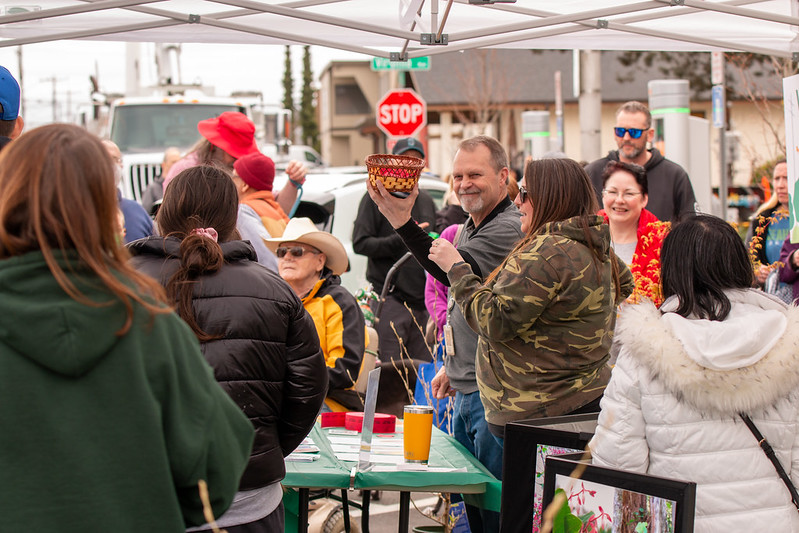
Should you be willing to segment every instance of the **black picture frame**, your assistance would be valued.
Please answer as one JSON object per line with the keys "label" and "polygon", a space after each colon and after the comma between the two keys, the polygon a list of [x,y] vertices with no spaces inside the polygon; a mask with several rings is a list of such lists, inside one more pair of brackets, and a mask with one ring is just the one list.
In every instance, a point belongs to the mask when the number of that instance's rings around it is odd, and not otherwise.
{"label": "black picture frame", "polygon": [[535,494],[535,477],[538,445],[544,445],[579,450],[585,450],[595,430],[599,413],[585,414],[519,421],[506,424],[505,429],[503,459],[503,470],[500,521],[500,533],[531,533],[533,526]]}
{"label": "black picture frame", "polygon": [[696,491],[696,483],[659,477],[645,474],[610,468],[591,464],[590,457],[586,458],[583,454],[548,456],[545,461],[544,491],[543,504],[545,508],[553,501],[557,475],[568,477],[572,476],[576,468],[580,467],[579,479],[615,489],[622,489],[673,501],[676,508],[674,520],[674,533],[693,533],[694,529]]}

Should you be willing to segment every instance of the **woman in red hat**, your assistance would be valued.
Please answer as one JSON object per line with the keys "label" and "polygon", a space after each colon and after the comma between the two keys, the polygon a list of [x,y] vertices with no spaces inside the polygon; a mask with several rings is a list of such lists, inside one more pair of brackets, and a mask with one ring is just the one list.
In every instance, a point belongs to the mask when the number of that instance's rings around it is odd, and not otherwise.
{"label": "woman in red hat", "polygon": [[[229,110],[216,117],[200,121],[198,125],[198,130],[202,137],[192,148],[187,155],[172,166],[163,182],[164,190],[174,177],[184,170],[199,165],[209,165],[218,167],[232,172],[234,163],[239,159],[250,154],[260,153],[255,140],[255,125],[245,114]],[[297,190],[305,181],[305,166],[295,161],[291,161],[286,168],[289,180],[285,187],[274,196],[284,211],[290,210],[297,196]]]}

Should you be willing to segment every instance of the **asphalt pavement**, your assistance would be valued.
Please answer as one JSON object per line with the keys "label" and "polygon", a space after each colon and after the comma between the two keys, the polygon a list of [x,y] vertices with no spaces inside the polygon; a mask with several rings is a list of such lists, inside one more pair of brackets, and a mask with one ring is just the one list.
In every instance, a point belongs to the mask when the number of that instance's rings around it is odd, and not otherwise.
{"label": "asphalt pavement", "polygon": [[[375,499],[374,492],[370,502],[369,521],[369,527],[370,533],[397,533],[399,521],[399,492],[389,491],[380,491],[379,499]],[[440,524],[422,513],[432,514],[438,499],[438,494],[432,493],[413,492],[411,496],[411,503],[409,517],[409,533],[413,533],[413,528],[421,526],[434,526]],[[358,533],[362,531],[361,526],[361,510],[351,506],[350,514],[353,525],[352,532]],[[335,533],[342,531],[341,525],[331,528],[326,532],[324,530],[324,525],[314,526],[314,521],[312,517],[310,524],[309,533]],[[359,506],[362,498],[358,490],[349,490],[348,495],[349,501]],[[443,511],[443,504],[438,513],[439,518]]]}

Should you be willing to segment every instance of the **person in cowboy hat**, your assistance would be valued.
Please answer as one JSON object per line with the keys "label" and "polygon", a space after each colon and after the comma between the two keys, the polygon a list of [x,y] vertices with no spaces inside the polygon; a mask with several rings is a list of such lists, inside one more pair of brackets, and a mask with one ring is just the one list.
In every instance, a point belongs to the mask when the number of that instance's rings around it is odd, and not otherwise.
{"label": "person in cowboy hat", "polygon": [[[199,165],[217,166],[232,174],[234,162],[250,154],[259,154],[260,152],[255,140],[255,125],[245,114],[234,111],[226,111],[215,117],[200,121],[197,127],[202,137],[181,160],[173,164],[163,181],[164,190],[176,175],[188,168]],[[290,210],[297,196],[298,188],[305,182],[306,167],[298,161],[290,161],[286,168],[289,180],[280,192],[275,194],[275,198],[286,213]]]}
{"label": "person in cowboy hat", "polygon": [[347,270],[349,264],[345,249],[341,242],[330,233],[319,230],[309,218],[293,218],[288,223],[281,238],[266,239],[267,247],[277,255],[279,274],[301,299],[305,308],[314,320],[328,369],[328,397],[332,394],[339,399],[335,392],[351,389],[357,379],[366,346],[366,333],[364,317],[356,300],[340,283],[340,275]]}

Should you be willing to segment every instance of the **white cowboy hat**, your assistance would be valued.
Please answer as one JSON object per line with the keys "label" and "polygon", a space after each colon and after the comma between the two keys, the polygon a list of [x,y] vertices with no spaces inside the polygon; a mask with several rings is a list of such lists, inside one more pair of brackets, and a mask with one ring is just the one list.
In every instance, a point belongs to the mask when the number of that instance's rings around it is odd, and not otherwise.
{"label": "white cowboy hat", "polygon": [[349,264],[346,250],[338,238],[328,232],[320,231],[309,218],[302,217],[290,219],[281,237],[277,238],[264,239],[267,247],[274,253],[280,244],[288,242],[298,242],[310,245],[324,253],[326,257],[325,266],[331,270],[333,274],[340,275],[346,271]]}

